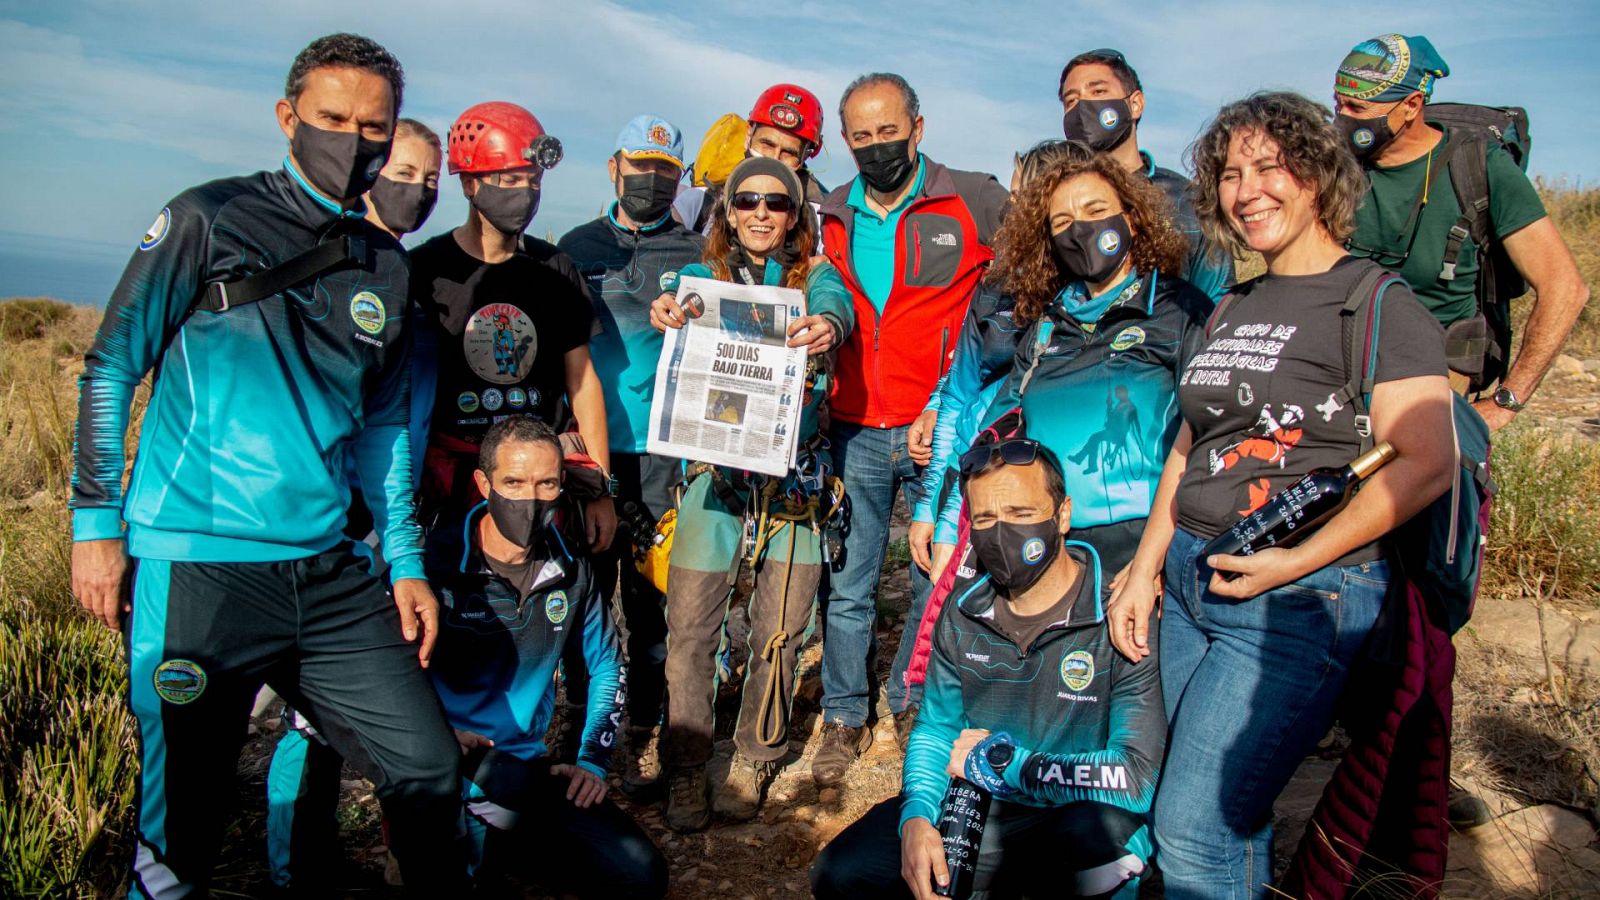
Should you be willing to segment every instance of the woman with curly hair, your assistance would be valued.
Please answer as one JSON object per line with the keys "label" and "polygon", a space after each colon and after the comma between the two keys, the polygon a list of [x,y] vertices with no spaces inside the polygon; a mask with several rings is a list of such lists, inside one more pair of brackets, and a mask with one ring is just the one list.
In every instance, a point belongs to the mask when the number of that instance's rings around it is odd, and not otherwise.
{"label": "woman with curly hair", "polygon": [[[1117,572],[1133,557],[1177,423],[1176,376],[1184,352],[1200,339],[1211,300],[1176,275],[1187,267],[1187,242],[1172,225],[1170,204],[1160,190],[1101,154],[1061,161],[1020,190],[995,242],[996,259],[984,290],[1000,291],[1012,300],[1014,328],[1023,329],[1008,377],[983,421],[989,422],[1020,405],[1027,435],[1053,450],[1062,463],[1071,504],[1071,537],[1094,546],[1107,573]],[[959,511],[959,497],[952,492],[942,505],[941,519],[952,526]]]}
{"label": "woman with curly hair", "polygon": [[[788,753],[789,723],[799,649],[812,632],[817,591],[822,575],[821,528],[840,499],[818,474],[833,469],[825,443],[818,434],[819,409],[829,391],[824,355],[847,338],[856,321],[848,292],[833,265],[811,256],[816,227],[797,174],[777,160],[755,155],[737,165],[724,186],[701,262],[684,266],[679,275],[803,290],[808,314],[787,323],[787,346],[807,348],[809,361],[801,402],[796,465],[783,479],[699,463],[691,463],[679,505],[666,594],[669,639],[666,662],[668,710],[660,751],[668,779],[666,823],[679,832],[706,828],[714,811],[740,822],[755,817],[778,765]],[[750,652],[734,734],[735,753],[726,780],[712,794],[706,771],[713,745],[716,659],[733,590],[729,570],[749,565],[756,581],[749,602]],[[681,307],[669,293],[652,304],[651,320],[657,329],[678,328],[704,311]],[[738,425],[743,409],[732,397],[724,397],[706,414]],[[740,325],[760,340],[773,325],[751,316]],[[756,532],[746,537],[747,521]]]}
{"label": "woman with curly hair", "polygon": [[[1182,418],[1141,544],[1108,613],[1113,640],[1124,654],[1139,660],[1153,649],[1147,634],[1158,575],[1165,572],[1159,663],[1169,726],[1168,755],[1154,805],[1154,827],[1168,897],[1263,897],[1272,874],[1272,804],[1300,761],[1325,733],[1353,661],[1376,621],[1390,581],[1379,540],[1442,493],[1454,468],[1453,426],[1441,328],[1401,281],[1387,288],[1376,308],[1376,369],[1366,424],[1340,396],[1349,380],[1340,311],[1377,264],[1348,256],[1344,248],[1366,183],[1326,108],[1294,93],[1258,93],[1223,108],[1191,150],[1195,207],[1209,238],[1236,253],[1247,248],[1263,255],[1268,271],[1225,297],[1198,352],[1187,354],[1178,394]],[[1370,476],[1348,506],[1294,547],[1265,549],[1248,556],[1201,555],[1207,542],[1315,468],[1347,466],[1368,440],[1393,446],[1394,459]]]}

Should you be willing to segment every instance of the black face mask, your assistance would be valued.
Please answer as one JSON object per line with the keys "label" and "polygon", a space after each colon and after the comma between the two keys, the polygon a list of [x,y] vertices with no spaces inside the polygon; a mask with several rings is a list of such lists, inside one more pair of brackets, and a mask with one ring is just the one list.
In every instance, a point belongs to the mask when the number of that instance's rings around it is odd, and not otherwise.
{"label": "black face mask", "polygon": [[485,216],[494,228],[505,234],[521,234],[535,216],[539,203],[541,191],[524,187],[508,188],[497,187],[480,179],[475,195],[470,200],[471,205]]}
{"label": "black face mask", "polygon": [[862,178],[868,186],[881,193],[890,193],[900,188],[911,176],[915,168],[915,161],[909,154],[909,139],[877,143],[853,149],[853,154]]}
{"label": "black face mask", "polygon": [[1062,549],[1062,539],[1056,517],[1052,516],[1041,522],[1029,524],[998,522],[987,528],[970,530],[970,542],[980,561],[998,589],[1009,597],[1024,592],[1039,580]]}
{"label": "black face mask", "polygon": [[1080,100],[1063,116],[1063,131],[1066,139],[1084,143],[1097,152],[1104,152],[1119,146],[1129,134],[1135,122],[1126,99],[1107,100]]}
{"label": "black face mask", "polygon": [[488,498],[488,510],[496,526],[503,536],[519,547],[528,548],[533,546],[537,540],[554,522],[558,508],[556,500],[526,499],[509,499],[491,487]]}
{"label": "black face mask", "polygon": [[678,179],[674,176],[658,173],[639,173],[621,175],[622,192],[619,198],[620,207],[632,221],[641,226],[653,224],[665,216],[677,194]]}
{"label": "black face mask", "polygon": [[1128,224],[1124,215],[1119,213],[1099,220],[1075,221],[1061,232],[1052,235],[1054,257],[1065,273],[1088,284],[1098,284],[1113,275],[1122,264],[1129,251],[1131,243]]}
{"label": "black face mask", "polygon": [[428,218],[437,200],[437,188],[430,188],[423,182],[397,182],[381,175],[370,190],[369,198],[381,221],[398,236],[416,231]]}
{"label": "black face mask", "polygon": [[1366,160],[1378,152],[1395,138],[1395,133],[1389,125],[1387,114],[1365,119],[1357,119],[1344,114],[1338,114],[1335,118],[1335,124],[1346,136],[1350,148],[1358,160]]}
{"label": "black face mask", "polygon": [[380,170],[388,162],[392,141],[371,141],[354,132],[334,132],[315,127],[300,119],[291,140],[291,152],[302,173],[313,187],[328,197],[340,202],[348,201],[367,192],[376,181]]}

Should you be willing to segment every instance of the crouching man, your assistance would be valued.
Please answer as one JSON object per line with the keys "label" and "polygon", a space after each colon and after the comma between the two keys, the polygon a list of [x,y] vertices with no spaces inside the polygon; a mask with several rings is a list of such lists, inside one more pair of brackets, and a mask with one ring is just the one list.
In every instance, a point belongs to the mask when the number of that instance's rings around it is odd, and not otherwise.
{"label": "crouching man", "polygon": [[[428,539],[427,572],[444,606],[439,645],[430,672],[461,746],[465,796],[479,870],[509,871],[558,892],[599,897],[662,897],[667,889],[667,862],[638,825],[608,799],[605,777],[626,693],[626,678],[610,606],[597,590],[576,506],[563,496],[562,450],[551,427],[530,417],[516,415],[490,427],[481,445],[475,483],[487,500],[469,511],[463,520],[437,527]],[[544,741],[555,699],[554,672],[567,643],[580,642],[591,678],[581,745],[575,766],[554,763]]]}
{"label": "crouching man", "polygon": [[1134,665],[1114,651],[1101,609],[1105,586],[1096,553],[1087,545],[1064,539],[1071,516],[1059,462],[1049,450],[1026,438],[979,444],[961,458],[961,479],[971,517],[971,548],[952,596],[937,625],[921,711],[909,739],[901,796],[875,806],[824,850],[810,875],[817,898],[910,896],[928,898],[951,880],[937,824],[952,774],[964,777],[993,795],[976,865],[974,896],[1134,896],[1152,848],[1147,821],[1166,736],[1159,672],[1151,657]]}

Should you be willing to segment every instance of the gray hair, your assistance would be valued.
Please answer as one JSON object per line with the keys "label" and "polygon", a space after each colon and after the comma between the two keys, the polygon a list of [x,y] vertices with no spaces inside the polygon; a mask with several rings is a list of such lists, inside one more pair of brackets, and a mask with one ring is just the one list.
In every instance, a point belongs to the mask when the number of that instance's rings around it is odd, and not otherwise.
{"label": "gray hair", "polygon": [[876,72],[860,76],[850,83],[844,91],[840,101],[839,110],[841,127],[846,126],[845,109],[852,95],[860,89],[883,84],[891,85],[899,91],[910,120],[914,123],[920,112],[920,104],[916,93],[903,77],[895,73]]}

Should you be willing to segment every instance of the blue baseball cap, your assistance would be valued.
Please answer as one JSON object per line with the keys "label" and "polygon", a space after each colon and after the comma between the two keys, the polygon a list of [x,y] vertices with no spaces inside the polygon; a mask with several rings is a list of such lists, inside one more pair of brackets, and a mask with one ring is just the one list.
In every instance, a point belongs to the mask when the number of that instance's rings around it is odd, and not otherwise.
{"label": "blue baseball cap", "polygon": [[681,168],[683,164],[683,139],[681,131],[675,126],[660,117],[648,114],[642,114],[631,119],[619,134],[615,151],[632,160],[657,159],[670,161]]}

